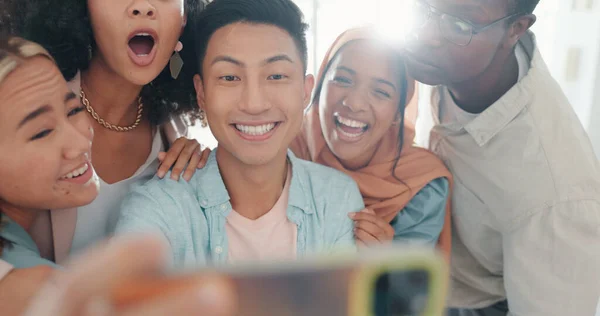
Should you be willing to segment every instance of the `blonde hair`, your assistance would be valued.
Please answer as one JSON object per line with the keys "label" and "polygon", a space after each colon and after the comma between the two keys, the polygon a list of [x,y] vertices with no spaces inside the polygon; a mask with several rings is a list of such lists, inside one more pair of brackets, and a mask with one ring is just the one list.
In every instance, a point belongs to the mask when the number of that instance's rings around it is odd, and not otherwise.
{"label": "blonde hair", "polygon": [[47,51],[40,45],[36,43],[28,41],[22,38],[16,37],[0,37],[0,83],[13,71],[28,59],[38,56],[44,56],[53,61],[54,60]]}
{"label": "blonde hair", "polygon": [[[29,59],[38,56],[43,56],[48,58],[54,62],[54,60],[44,48],[38,44],[18,37],[0,36],[0,86],[6,78],[12,72]],[[4,217],[1,208],[0,211],[0,230],[7,223],[8,219],[5,215]],[[0,237],[0,256],[7,241]]]}

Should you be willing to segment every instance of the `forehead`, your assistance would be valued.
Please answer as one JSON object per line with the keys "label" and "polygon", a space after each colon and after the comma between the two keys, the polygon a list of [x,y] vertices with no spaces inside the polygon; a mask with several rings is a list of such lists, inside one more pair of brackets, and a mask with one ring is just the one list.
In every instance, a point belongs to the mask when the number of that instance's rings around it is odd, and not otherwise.
{"label": "forehead", "polygon": [[27,60],[10,73],[0,84],[0,120],[3,126],[19,124],[15,120],[21,120],[20,116],[24,116],[34,110],[38,107],[45,104],[52,105],[52,101],[61,96],[63,97],[68,92],[68,88],[64,79],[58,69],[52,61],[45,57],[41,56],[37,56]]}
{"label": "forehead", "polygon": [[292,36],[286,31],[276,26],[263,24],[245,23],[241,22],[225,26],[217,30],[210,39],[207,49],[206,57],[204,61],[211,63],[213,57],[225,55],[245,63],[249,65],[257,63],[261,63],[266,59],[277,55],[284,54],[291,58],[295,63],[301,66],[301,58],[298,49]]}
{"label": "forehead", "polygon": [[357,40],[348,43],[342,47],[332,65],[332,71],[337,67],[344,67],[352,69],[359,75],[365,75],[389,80],[393,79],[397,68],[394,59],[394,51],[390,48],[374,40]]}
{"label": "forehead", "polygon": [[452,14],[463,15],[468,15],[468,14],[492,17],[504,16],[508,12],[509,4],[515,0],[428,0],[429,3],[439,9]]}

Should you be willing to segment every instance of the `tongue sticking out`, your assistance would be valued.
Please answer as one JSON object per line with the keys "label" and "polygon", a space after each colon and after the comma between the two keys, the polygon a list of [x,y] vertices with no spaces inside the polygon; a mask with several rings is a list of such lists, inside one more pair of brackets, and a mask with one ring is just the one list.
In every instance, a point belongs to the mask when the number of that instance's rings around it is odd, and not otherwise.
{"label": "tongue sticking out", "polygon": [[154,41],[152,37],[148,36],[134,36],[129,42],[129,46],[134,53],[139,56],[142,56],[150,54],[154,45]]}

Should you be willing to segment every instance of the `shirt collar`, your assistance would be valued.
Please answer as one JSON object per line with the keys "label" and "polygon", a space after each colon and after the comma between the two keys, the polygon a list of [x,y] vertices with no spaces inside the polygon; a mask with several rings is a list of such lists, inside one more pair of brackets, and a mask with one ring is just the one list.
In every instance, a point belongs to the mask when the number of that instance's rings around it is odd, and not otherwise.
{"label": "shirt collar", "polygon": [[27,249],[39,254],[39,250],[36,244],[31,237],[25,230],[25,229],[5,215],[3,215],[3,220],[2,225],[0,228],[0,236],[11,243],[16,244]]}
{"label": "shirt collar", "polygon": [[[195,188],[195,192],[202,192],[199,200],[200,204],[203,208],[208,208],[218,206],[223,204],[229,202],[230,198],[219,170],[218,164],[216,158],[216,152],[219,148],[215,148],[209,156],[207,163],[203,169],[197,171],[194,176]],[[310,192],[309,180],[307,171],[302,161],[297,158],[289,149],[287,155],[289,161],[292,169],[292,177],[289,190],[288,205],[298,208],[307,214],[315,213]]]}
{"label": "shirt collar", "polygon": [[[501,131],[531,102],[532,98],[530,87],[535,84],[536,67],[540,66],[541,56],[535,45],[535,38],[532,32],[527,32],[520,41],[518,45],[522,45],[528,56],[533,56],[529,72],[525,76],[497,101],[474,119],[463,127],[480,147],[484,146]],[[440,102],[444,102],[443,98],[452,97],[446,87],[441,87],[436,92],[438,96],[433,95],[435,107],[435,118],[436,124],[439,124],[439,106]]]}

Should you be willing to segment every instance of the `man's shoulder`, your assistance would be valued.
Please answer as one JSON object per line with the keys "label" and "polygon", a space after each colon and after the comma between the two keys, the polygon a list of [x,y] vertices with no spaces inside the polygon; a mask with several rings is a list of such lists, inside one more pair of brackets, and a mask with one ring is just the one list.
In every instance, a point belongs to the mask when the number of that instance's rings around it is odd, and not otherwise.
{"label": "man's shoulder", "polygon": [[341,188],[343,189],[355,184],[354,180],[349,176],[344,173],[333,168],[318,164],[313,162],[297,159],[294,164],[294,168],[299,168],[311,185],[319,190],[329,191]]}

